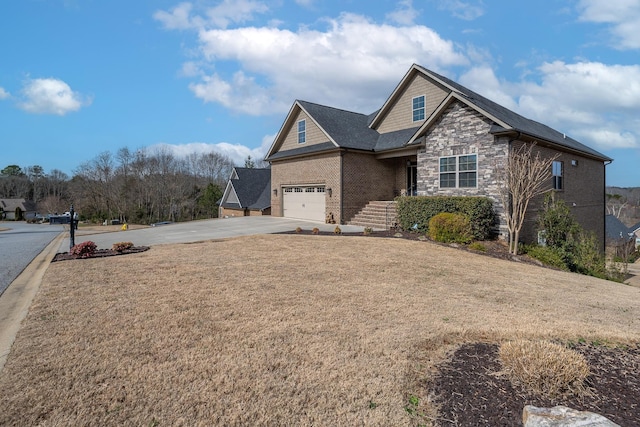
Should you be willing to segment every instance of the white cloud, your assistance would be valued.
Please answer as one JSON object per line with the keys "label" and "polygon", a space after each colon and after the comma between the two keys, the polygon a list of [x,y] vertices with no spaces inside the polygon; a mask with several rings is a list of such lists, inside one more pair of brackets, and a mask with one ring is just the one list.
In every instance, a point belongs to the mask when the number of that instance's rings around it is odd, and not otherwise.
{"label": "white cloud", "polygon": [[477,19],[484,14],[484,3],[480,0],[476,1],[475,4],[471,2],[466,2],[459,0],[436,0],[438,3],[438,8],[442,10],[448,10],[454,17],[469,21]]}
{"label": "white cloud", "polygon": [[398,3],[399,7],[394,11],[386,15],[386,18],[390,21],[394,22],[401,25],[413,25],[420,12],[413,7],[412,0],[403,0]]}
{"label": "white cloud", "polygon": [[580,0],[578,4],[578,9],[580,13],[579,19],[582,21],[606,24],[611,25],[611,32],[614,38],[613,43],[614,47],[621,49],[636,49],[640,48],[640,33],[637,28],[640,28],[640,3],[636,0],[619,0],[606,2],[601,0]]}
{"label": "white cloud", "polygon": [[207,143],[197,142],[182,144],[174,144],[160,143],[145,148],[151,152],[159,150],[167,150],[177,157],[185,157],[193,153],[203,154],[213,152],[229,157],[235,165],[243,165],[248,156],[257,160],[263,160],[276,135],[267,135],[263,137],[260,147],[252,148],[239,144],[233,144],[225,142],[215,143]]}
{"label": "white cloud", "polygon": [[266,27],[246,27],[226,30],[222,29],[200,30],[199,35],[200,50],[204,59],[212,63],[223,61],[237,62],[241,71],[237,71],[229,78],[219,73],[205,77],[200,81],[189,86],[196,95],[207,102],[218,102],[233,110],[247,112],[250,108],[253,114],[269,114],[286,112],[294,99],[303,99],[366,112],[383,101],[412,63],[419,63],[437,71],[453,65],[467,64],[467,58],[449,41],[443,39],[432,29],[419,25],[400,27],[376,24],[361,15],[343,14],[336,19],[328,19],[325,31],[302,28],[296,31]]}
{"label": "white cloud", "polygon": [[43,79],[31,79],[26,82],[22,90],[22,99],[18,106],[24,110],[31,113],[64,115],[70,112],[77,111],[84,106],[90,105],[92,101],[91,99],[71,90],[70,86],[62,80],[51,78]]}
{"label": "white cloud", "polygon": [[10,93],[5,90],[4,88],[0,87],[0,100],[6,99],[10,97]]}
{"label": "white cloud", "polygon": [[503,81],[499,81],[491,68],[487,66],[481,66],[472,68],[462,75],[459,80],[459,83],[468,88],[473,90],[499,104],[507,108],[514,110],[518,107],[514,99],[509,93],[509,84]]}
{"label": "white cloud", "polygon": [[178,30],[195,29],[203,28],[206,26],[212,26],[218,28],[226,28],[233,23],[243,23],[253,20],[255,15],[268,12],[268,7],[262,2],[251,0],[223,0],[215,6],[204,8],[198,11],[202,15],[191,15],[194,10],[194,5],[188,2],[180,3],[169,12],[160,10],[155,12],[153,17],[162,23],[166,29]]}
{"label": "white cloud", "polygon": [[529,118],[539,121],[571,136],[587,145],[600,149],[640,147],[640,122],[637,118],[637,112],[640,108],[640,66],[608,65],[596,62],[565,63],[557,61],[550,63],[544,63],[533,73],[520,82],[508,82],[499,80],[492,69],[485,67],[472,68],[459,79],[462,84],[501,104]]}

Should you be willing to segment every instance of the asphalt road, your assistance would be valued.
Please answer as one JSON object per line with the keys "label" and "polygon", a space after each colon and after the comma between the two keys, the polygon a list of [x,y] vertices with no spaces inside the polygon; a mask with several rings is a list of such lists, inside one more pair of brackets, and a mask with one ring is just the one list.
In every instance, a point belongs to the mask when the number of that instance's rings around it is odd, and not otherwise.
{"label": "asphalt road", "polygon": [[24,222],[0,221],[0,229],[8,228],[10,230],[0,231],[0,296],[10,284],[39,253],[59,234],[63,231],[63,225],[35,224],[27,224]]}
{"label": "asphalt road", "polygon": [[[125,241],[131,242],[137,246],[150,246],[160,244],[183,243],[226,238],[257,234],[269,234],[281,232],[292,231],[299,227],[305,230],[310,230],[317,226],[321,231],[333,231],[337,225],[268,216],[248,216],[223,219],[204,220],[169,224],[141,229],[95,234],[83,234],[81,228],[75,238],[75,244],[90,240],[94,242],[99,249],[110,249],[114,243]],[[364,227],[358,226],[339,225],[343,232],[362,232]],[[59,252],[65,252],[69,250],[69,240],[67,236],[61,244]]]}

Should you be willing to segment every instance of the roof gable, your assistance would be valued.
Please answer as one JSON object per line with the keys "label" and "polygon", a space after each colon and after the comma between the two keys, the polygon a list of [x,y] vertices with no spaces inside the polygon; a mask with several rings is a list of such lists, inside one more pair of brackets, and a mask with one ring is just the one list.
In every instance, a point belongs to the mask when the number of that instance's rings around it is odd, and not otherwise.
{"label": "roof gable", "polygon": [[[372,114],[366,115],[299,100],[295,102],[268,153],[266,159],[273,160],[295,156],[318,153],[341,148],[380,152],[402,148],[415,143],[453,102],[460,102],[473,109],[493,122],[490,132],[495,135],[506,134],[522,135],[541,142],[550,144],[557,149],[576,152],[603,161],[612,161],[609,157],[541,123],[526,118],[488,99],[445,77],[417,65],[413,64],[380,109]],[[419,127],[417,122],[381,134],[377,130],[389,112],[418,75],[422,76],[442,93],[448,93],[443,99],[438,96],[432,99],[442,100],[437,106],[427,109],[429,115]],[[327,141],[310,146],[302,146],[280,151],[283,139],[295,123],[295,119],[300,111],[304,111],[314,123],[327,137]]]}
{"label": "roof gable", "polygon": [[225,194],[222,200],[223,207],[235,204],[234,197],[230,197],[233,193],[237,198],[237,204],[240,208],[259,209],[264,209],[270,207],[270,190],[271,170],[268,168],[244,168],[236,167],[233,171],[227,187],[229,191],[225,190]]}
{"label": "roof gable", "polygon": [[[292,106],[285,120],[266,155],[264,159],[268,159],[280,151],[287,137],[293,129],[301,113],[303,114],[326,136],[327,140],[337,147],[338,145],[317,121],[313,114],[305,109],[303,105],[304,101],[296,100]],[[301,147],[307,146],[310,144],[301,144]]]}

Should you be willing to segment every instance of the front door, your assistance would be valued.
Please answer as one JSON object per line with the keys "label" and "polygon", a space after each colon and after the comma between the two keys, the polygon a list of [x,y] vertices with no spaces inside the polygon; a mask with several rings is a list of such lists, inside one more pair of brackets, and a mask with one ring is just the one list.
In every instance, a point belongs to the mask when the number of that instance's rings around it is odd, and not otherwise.
{"label": "front door", "polygon": [[408,196],[417,196],[417,162],[410,161],[407,165],[407,185],[406,190]]}

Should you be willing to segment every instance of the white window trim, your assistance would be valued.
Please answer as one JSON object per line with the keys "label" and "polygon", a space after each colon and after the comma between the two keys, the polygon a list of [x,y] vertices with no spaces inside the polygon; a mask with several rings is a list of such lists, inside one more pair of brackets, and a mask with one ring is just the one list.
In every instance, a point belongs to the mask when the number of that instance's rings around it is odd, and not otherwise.
{"label": "white window trim", "polygon": [[[306,119],[302,119],[297,122],[297,129],[296,127],[297,133],[297,138],[298,144],[305,144],[307,139],[306,138]],[[304,129],[301,133],[300,128],[300,123],[304,123]],[[300,136],[303,135],[304,141],[300,142]]]}
{"label": "white window trim", "polygon": [[[419,95],[412,98],[411,113],[412,117],[411,118],[413,123],[418,122],[424,121],[426,118],[426,95],[422,94],[424,95]],[[423,105],[422,109],[423,111],[423,118],[421,119],[415,120],[414,117],[414,113],[418,109],[414,108],[414,101],[418,98],[423,98]]]}
{"label": "white window trim", "polygon": [[[438,157],[438,187],[442,189],[471,189],[478,188],[478,157],[477,153],[469,153],[467,154],[443,156]],[[475,186],[471,187],[460,187],[460,173],[465,173],[468,172],[475,172],[476,176],[475,182]],[[459,164],[460,166],[460,157],[465,157],[467,156],[475,156],[476,161],[475,164],[476,168],[474,170],[470,170],[460,171]],[[445,158],[456,158],[455,165],[456,169],[452,172],[440,172],[440,165],[441,159]],[[441,187],[441,175],[444,173],[451,173],[455,174],[455,187]]]}

